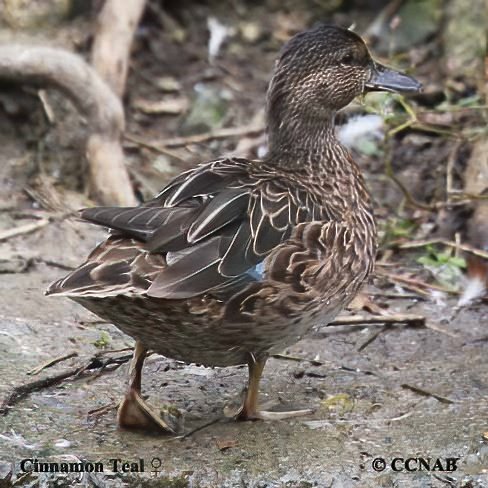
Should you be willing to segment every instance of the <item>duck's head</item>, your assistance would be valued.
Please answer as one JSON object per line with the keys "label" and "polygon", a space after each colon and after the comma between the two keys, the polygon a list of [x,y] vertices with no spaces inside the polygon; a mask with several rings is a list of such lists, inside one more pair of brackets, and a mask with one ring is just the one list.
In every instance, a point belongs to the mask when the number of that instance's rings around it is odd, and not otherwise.
{"label": "duck's head", "polygon": [[312,29],[298,34],[288,41],[276,63],[274,74],[268,92],[268,108],[270,118],[291,119],[298,117],[315,118],[324,118],[350,103],[357,96],[370,90],[381,90],[395,92],[418,92],[422,85],[412,77],[386,67],[374,61],[362,39],[356,34],[346,29],[330,25],[320,25]]}

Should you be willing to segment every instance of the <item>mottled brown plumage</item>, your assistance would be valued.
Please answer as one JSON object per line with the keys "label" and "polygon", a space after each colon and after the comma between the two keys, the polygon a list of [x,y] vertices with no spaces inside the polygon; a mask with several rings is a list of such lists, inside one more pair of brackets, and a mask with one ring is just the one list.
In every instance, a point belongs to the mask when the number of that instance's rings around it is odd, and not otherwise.
{"label": "mottled brown plumage", "polygon": [[274,417],[257,410],[256,402],[259,377],[267,357],[298,341],[312,327],[327,324],[354,296],[373,268],[376,245],[376,233],[371,202],[360,172],[347,150],[335,139],[334,113],[367,89],[418,91],[419,84],[409,77],[380,66],[372,60],[362,40],[352,32],[333,26],[321,26],[293,37],[280,54],[268,92],[268,123],[269,151],[262,161],[228,158],[204,163],[172,180],[157,197],[136,208],[94,208],[81,211],[82,219],[113,229],[110,237],[93,251],[85,263],[67,277],[52,284],[47,293],[68,296],[138,340],[130,391],[119,412],[119,423],[127,426],[162,425],[140,398],[140,377],[145,350],[149,348],[168,357],[209,366],[226,366],[248,363],[250,368],[249,391],[239,414],[240,418]]}

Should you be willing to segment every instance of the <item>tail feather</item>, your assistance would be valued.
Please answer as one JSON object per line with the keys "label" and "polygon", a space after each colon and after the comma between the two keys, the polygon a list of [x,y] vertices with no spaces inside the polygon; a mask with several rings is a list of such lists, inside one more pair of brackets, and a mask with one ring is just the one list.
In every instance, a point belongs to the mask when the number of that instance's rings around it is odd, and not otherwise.
{"label": "tail feather", "polygon": [[101,244],[91,253],[86,262],[63,278],[52,283],[45,292],[46,295],[54,295],[74,297],[89,296],[95,296],[99,297],[123,294],[135,294],[139,295],[145,292],[151,282],[152,273],[157,273],[165,264],[163,257],[156,255],[150,255],[146,252],[134,240],[111,237]]}

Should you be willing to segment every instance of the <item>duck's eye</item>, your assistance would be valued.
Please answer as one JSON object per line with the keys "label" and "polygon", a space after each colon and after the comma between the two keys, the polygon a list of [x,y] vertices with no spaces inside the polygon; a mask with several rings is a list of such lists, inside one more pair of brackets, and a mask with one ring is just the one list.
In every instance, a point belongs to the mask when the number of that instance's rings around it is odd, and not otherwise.
{"label": "duck's eye", "polygon": [[343,64],[352,64],[354,58],[352,54],[351,53],[347,53],[341,58],[340,62]]}

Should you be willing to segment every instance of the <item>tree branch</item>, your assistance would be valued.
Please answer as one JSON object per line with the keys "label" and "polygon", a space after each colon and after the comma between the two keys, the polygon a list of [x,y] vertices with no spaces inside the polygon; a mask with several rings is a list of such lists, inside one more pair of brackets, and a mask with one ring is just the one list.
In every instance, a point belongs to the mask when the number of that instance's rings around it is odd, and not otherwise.
{"label": "tree branch", "polygon": [[37,85],[42,87],[49,86],[59,90],[72,100],[76,107],[88,120],[89,135],[87,142],[87,156],[89,161],[91,190],[95,197],[105,204],[135,205],[136,202],[125,165],[120,140],[125,126],[124,111],[119,99],[93,69],[79,56],[59,48],[43,47],[25,44],[12,44],[10,45],[0,45],[0,78]]}
{"label": "tree branch", "polygon": [[145,0],[127,0],[123,3],[118,0],[106,0],[97,20],[97,26],[92,51],[92,65],[99,74],[120,98],[124,94],[130,55],[130,50],[134,34],[145,7]]}

